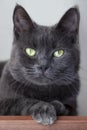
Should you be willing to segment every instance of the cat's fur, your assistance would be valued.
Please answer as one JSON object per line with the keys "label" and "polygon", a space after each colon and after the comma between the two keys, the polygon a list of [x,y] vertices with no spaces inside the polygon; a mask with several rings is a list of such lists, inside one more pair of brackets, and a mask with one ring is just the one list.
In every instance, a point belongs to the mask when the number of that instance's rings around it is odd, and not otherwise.
{"label": "cat's fur", "polygon": [[[61,19],[59,23],[51,27],[41,26],[32,21],[31,19],[24,9],[24,8],[19,5],[18,4],[15,8],[13,16],[14,28],[14,37],[12,49],[11,57],[7,63],[2,63],[1,69],[0,90],[0,115],[31,115],[38,122],[47,125],[54,123],[58,116],[63,115],[77,115],[77,97],[79,90],[80,85],[79,84],[79,78],[78,73],[80,60],[79,43],[78,39],[79,27],[79,18],[80,20],[79,12],[77,8],[70,8]],[[37,52],[36,56],[32,58],[26,55],[25,50],[26,47],[34,48]],[[64,49],[64,55],[59,58],[54,57],[53,53],[59,49]],[[3,72],[1,71],[4,67]]]}

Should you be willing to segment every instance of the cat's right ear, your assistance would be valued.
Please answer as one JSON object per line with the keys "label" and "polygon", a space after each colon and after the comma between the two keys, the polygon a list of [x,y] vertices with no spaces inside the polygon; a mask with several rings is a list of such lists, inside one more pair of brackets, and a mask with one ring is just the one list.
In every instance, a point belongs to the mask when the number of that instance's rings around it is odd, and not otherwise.
{"label": "cat's right ear", "polygon": [[23,7],[19,5],[16,5],[15,9],[14,10],[13,17],[14,29],[14,33],[17,39],[18,38],[22,35],[20,34],[22,34],[26,32],[31,31],[33,27],[33,23],[31,19]]}

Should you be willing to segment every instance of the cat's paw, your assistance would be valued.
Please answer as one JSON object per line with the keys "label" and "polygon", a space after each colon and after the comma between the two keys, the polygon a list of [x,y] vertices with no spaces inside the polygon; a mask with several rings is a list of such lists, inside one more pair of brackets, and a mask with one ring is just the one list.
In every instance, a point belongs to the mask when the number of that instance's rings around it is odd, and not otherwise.
{"label": "cat's paw", "polygon": [[35,121],[44,125],[50,125],[54,123],[57,118],[56,114],[56,110],[55,110],[54,106],[51,105],[51,104],[43,102],[41,102],[37,103],[37,104],[33,106],[32,117],[34,120],[37,120]]}
{"label": "cat's paw", "polygon": [[51,103],[55,108],[57,115],[57,116],[64,115],[68,115],[68,111],[65,107],[63,103],[57,100],[52,101]]}

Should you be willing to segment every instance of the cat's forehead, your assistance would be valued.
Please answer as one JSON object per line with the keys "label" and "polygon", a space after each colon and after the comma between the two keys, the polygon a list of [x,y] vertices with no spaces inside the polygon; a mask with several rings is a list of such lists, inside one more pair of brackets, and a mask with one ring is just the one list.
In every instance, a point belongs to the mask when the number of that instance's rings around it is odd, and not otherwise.
{"label": "cat's forehead", "polygon": [[57,45],[58,43],[58,39],[60,39],[60,38],[59,34],[56,38],[55,32],[52,27],[42,26],[38,26],[34,32],[33,30],[32,34],[29,34],[28,38],[27,36],[25,40],[27,40],[27,44],[31,46],[38,47],[42,46],[41,47],[43,46],[44,47],[53,47]]}
{"label": "cat's forehead", "polygon": [[[49,48],[50,50],[53,49],[57,49],[55,48],[59,47],[63,46],[63,48],[65,43],[64,40],[64,36],[61,35],[59,31],[58,33],[58,29],[56,34],[56,32],[53,25],[52,27],[46,26],[36,26],[35,30],[32,31],[32,33],[28,33],[23,35],[22,44],[23,48],[25,45],[25,47],[29,47],[37,49],[42,48],[42,49],[45,48],[43,49]],[[65,41],[67,40],[65,37]]]}

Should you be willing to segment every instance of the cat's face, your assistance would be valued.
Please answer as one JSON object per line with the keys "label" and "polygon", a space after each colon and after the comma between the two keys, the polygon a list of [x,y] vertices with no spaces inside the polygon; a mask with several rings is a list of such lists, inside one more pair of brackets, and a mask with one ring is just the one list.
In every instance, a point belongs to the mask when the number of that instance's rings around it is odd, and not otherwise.
{"label": "cat's face", "polygon": [[26,83],[24,84],[33,83],[39,85],[44,85],[57,83],[60,84],[71,83],[75,77],[79,67],[79,55],[78,40],[79,20],[79,14],[77,9],[75,8],[70,9],[62,18],[58,24],[52,27],[48,27],[40,26],[34,23],[30,18],[24,9],[20,6],[16,6],[13,17],[14,25],[14,37],[12,53],[10,63],[10,69],[11,73],[16,80],[19,81]]}

